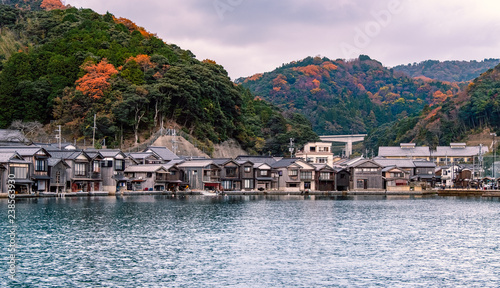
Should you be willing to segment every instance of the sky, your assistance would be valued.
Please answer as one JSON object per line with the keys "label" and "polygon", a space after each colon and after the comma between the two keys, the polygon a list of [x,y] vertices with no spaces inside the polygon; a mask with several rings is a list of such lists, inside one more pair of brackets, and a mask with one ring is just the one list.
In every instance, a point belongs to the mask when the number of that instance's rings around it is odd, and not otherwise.
{"label": "sky", "polygon": [[367,55],[388,67],[428,60],[482,60],[486,58],[500,58],[500,1],[495,0],[306,0],[110,0],[67,0],[63,2],[78,8],[90,8],[101,14],[109,12],[118,17],[125,17],[155,34],[169,44],[175,44],[194,53],[199,60],[210,59],[225,67],[232,80],[270,71],[284,64],[311,56],[319,56],[334,59],[352,59],[361,54]]}

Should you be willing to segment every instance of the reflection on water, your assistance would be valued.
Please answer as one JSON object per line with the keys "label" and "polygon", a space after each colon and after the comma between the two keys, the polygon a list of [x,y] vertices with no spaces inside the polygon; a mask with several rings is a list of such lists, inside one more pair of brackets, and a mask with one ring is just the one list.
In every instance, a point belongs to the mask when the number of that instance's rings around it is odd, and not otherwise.
{"label": "reflection on water", "polygon": [[[403,286],[408,287],[496,287],[500,285],[499,233],[500,221],[500,199],[419,197],[413,196],[246,196],[196,197],[147,196],[25,199],[18,202],[16,208],[18,228],[18,282],[27,287],[315,287]],[[7,233],[7,225],[4,220],[0,227],[3,236]],[[2,287],[8,286],[7,274],[2,274]],[[1,249],[1,259],[8,259],[7,249]],[[1,247],[7,247],[8,237],[2,237]],[[0,203],[6,207],[6,199],[1,199]],[[7,264],[5,260],[2,266],[7,271]]]}

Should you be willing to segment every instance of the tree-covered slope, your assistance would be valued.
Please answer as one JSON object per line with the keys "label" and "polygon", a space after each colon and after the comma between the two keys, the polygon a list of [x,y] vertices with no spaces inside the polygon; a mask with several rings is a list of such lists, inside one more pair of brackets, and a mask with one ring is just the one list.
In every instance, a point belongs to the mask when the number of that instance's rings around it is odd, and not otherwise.
{"label": "tree-covered slope", "polygon": [[396,71],[402,72],[412,77],[425,77],[441,81],[460,82],[470,81],[476,78],[481,74],[494,67],[500,63],[500,59],[485,59],[482,61],[445,61],[429,60],[418,63],[403,65],[399,65],[392,68]]}
{"label": "tree-covered slope", "polygon": [[231,82],[223,67],[210,60],[199,61],[189,50],[184,50],[173,44],[168,44],[127,19],[115,17],[109,13],[101,15],[89,9],[78,9],[74,8],[33,11],[16,9],[5,5],[0,5],[0,60],[0,127],[7,127],[13,120],[36,121],[46,124],[53,120],[64,125],[62,129],[75,138],[92,135],[93,117],[97,115],[97,139],[107,138],[109,146],[120,146],[124,137],[139,140],[144,131],[153,132],[169,122],[175,122],[187,132],[201,140],[208,146],[235,137],[249,152],[283,154],[289,137],[296,138],[299,144],[317,138],[309,123],[299,116],[283,112],[253,97],[246,89]]}
{"label": "tree-covered slope", "polygon": [[450,142],[463,141],[467,139],[468,135],[479,132],[486,128],[500,135],[500,85],[500,64],[489,70],[471,82],[466,90],[449,98],[442,104],[431,106],[426,106],[418,116],[408,117],[403,118],[398,121],[384,125],[372,131],[368,137],[365,146],[370,147],[397,145],[402,142],[411,142],[432,147],[439,145],[449,145]]}
{"label": "tree-covered slope", "polygon": [[319,134],[345,134],[370,132],[374,128],[420,111],[427,104],[441,103],[459,91],[459,86],[455,84],[436,81],[427,81],[410,78],[404,74],[386,68],[379,62],[371,59],[367,56],[360,56],[358,60],[346,61],[341,59],[335,60],[317,57],[309,57],[297,62],[292,62],[267,73],[257,74],[251,77],[238,79],[237,82],[248,88],[256,95],[275,104],[284,109],[305,114],[313,125],[313,129]]}

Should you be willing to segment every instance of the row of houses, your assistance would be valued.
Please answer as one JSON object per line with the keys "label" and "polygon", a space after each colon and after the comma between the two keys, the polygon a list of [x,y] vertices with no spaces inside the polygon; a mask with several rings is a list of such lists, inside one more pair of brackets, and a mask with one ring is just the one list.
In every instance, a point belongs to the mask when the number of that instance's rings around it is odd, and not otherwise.
{"label": "row of houses", "polygon": [[333,191],[356,190],[385,189],[389,186],[404,186],[413,181],[437,180],[429,171],[434,171],[435,165],[427,161],[402,161],[358,158],[349,160],[340,160],[331,166],[325,163],[312,163],[306,159],[263,156],[240,156],[235,159],[195,159],[177,156],[165,147],[150,147],[141,152],[125,153],[119,150],[105,149],[80,150],[70,144],[60,149],[51,145],[38,144],[29,146],[10,146],[0,147],[0,173],[3,193],[7,193],[8,187],[6,179],[13,179],[15,192],[23,194],[56,192],[55,193],[104,191],[113,192],[122,190],[143,191],[154,191],[192,189],[190,190],[285,191]]}
{"label": "row of houses", "polygon": [[[132,190],[137,191],[152,190],[156,191],[185,189],[198,190],[227,190],[248,191],[257,190],[302,191],[313,190],[320,191],[375,190],[389,189],[405,190],[418,186],[452,185],[456,180],[456,172],[447,171],[437,166],[436,159],[430,156],[428,148],[403,143],[398,147],[380,147],[378,157],[371,159],[360,157],[353,159],[342,159],[331,152],[331,144],[323,142],[308,143],[297,155],[297,159],[267,156],[240,156],[234,159],[213,159],[182,157],[178,156],[165,147],[149,147],[143,151],[126,153],[116,149],[92,149],[82,150],[68,143],[60,147],[54,144],[33,144],[27,146],[20,144],[0,147],[0,170],[1,192],[6,194],[8,186],[6,179],[13,179],[15,192],[24,194],[50,192],[54,193]],[[467,147],[460,143],[452,143],[448,150],[441,148],[445,159],[436,158],[441,162],[468,160],[487,151],[485,147]]]}

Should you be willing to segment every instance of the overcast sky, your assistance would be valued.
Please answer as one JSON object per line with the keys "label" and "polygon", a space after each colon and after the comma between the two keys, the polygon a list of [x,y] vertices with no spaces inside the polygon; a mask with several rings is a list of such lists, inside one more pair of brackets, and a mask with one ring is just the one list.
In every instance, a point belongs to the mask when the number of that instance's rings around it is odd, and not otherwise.
{"label": "overcast sky", "polygon": [[257,73],[270,71],[284,63],[319,55],[334,59],[340,58],[349,59],[365,54],[389,67],[431,59],[436,60],[482,60],[486,58],[500,58],[500,1],[496,0],[301,0],[109,0],[66,0],[65,3],[76,7],[90,8],[102,14],[108,11],[118,17],[128,18],[165,41],[192,51],[199,60],[211,59],[224,66],[232,79]]}

